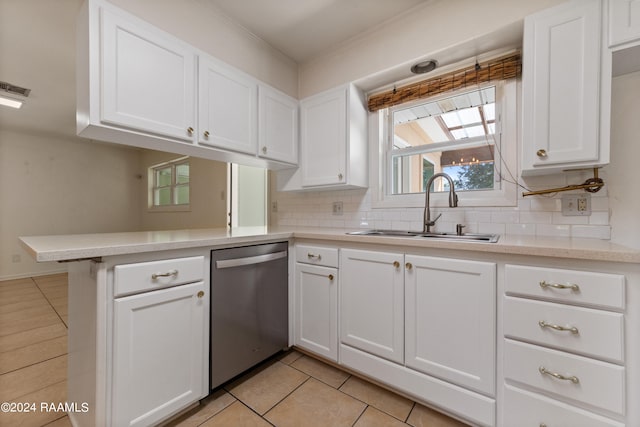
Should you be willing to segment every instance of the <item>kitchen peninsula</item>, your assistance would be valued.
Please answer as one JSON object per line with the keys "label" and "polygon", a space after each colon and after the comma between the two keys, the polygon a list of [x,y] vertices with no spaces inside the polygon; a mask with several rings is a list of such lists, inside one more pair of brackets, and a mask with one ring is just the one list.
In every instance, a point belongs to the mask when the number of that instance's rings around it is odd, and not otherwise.
{"label": "kitchen peninsula", "polygon": [[[209,295],[209,250],[289,240],[289,343],[474,424],[508,426],[544,414],[546,421],[573,419],[608,426],[633,425],[640,420],[640,409],[629,403],[640,397],[640,342],[636,328],[640,321],[640,252],[597,239],[546,238],[502,235],[497,243],[446,242],[416,238],[348,235],[349,230],[314,228],[257,228],[187,230],[58,236],[33,236],[20,239],[37,261],[69,261],[69,400],[89,401],[92,409],[88,414],[71,414],[78,425],[116,425],[127,416],[137,417],[139,425],[150,425],[176,414],[208,394],[208,386],[208,327],[209,307],[206,299],[197,295]],[[126,359],[119,356],[134,339],[143,341],[151,354],[159,349],[190,358],[162,383],[178,385],[179,394],[160,389],[146,397],[122,391]],[[182,292],[168,299],[188,307],[193,316],[165,322],[145,336],[121,338],[126,333],[118,301],[157,293]],[[325,280],[323,274],[306,274],[313,269],[329,269],[334,272],[328,286],[307,305],[309,277]],[[358,327],[359,322],[395,318],[377,329],[403,337],[400,342],[386,342],[386,337]],[[423,324],[448,325],[445,335],[460,339],[439,344],[437,353],[426,344],[437,337],[439,331],[419,329]],[[363,281],[374,290],[364,294],[349,272],[362,270],[359,262],[365,262],[371,272]],[[314,328],[336,328],[314,335],[304,322],[318,314],[328,317]],[[393,356],[382,355],[360,343],[380,339],[378,348],[395,346]],[[429,298],[444,307],[436,311],[432,305],[414,311],[412,305],[429,303]],[[340,293],[341,307],[323,306],[332,303],[329,292]],[[182,340],[169,348],[182,349],[182,353],[167,349],[167,339]],[[551,375],[579,378],[579,386]],[[317,349],[335,348],[334,357]],[[150,279],[176,269],[178,274]],[[320,310],[304,317],[300,311],[315,309]],[[579,328],[579,335],[563,330],[571,327]],[[190,381],[178,380],[172,376],[178,372]],[[147,375],[163,377],[163,369],[150,375],[153,365]],[[544,360],[544,372],[539,371],[539,360]],[[177,333],[177,324],[189,333]],[[153,337],[163,343],[154,348]],[[383,301],[369,294],[384,295]],[[134,295],[152,288],[153,292]]]}

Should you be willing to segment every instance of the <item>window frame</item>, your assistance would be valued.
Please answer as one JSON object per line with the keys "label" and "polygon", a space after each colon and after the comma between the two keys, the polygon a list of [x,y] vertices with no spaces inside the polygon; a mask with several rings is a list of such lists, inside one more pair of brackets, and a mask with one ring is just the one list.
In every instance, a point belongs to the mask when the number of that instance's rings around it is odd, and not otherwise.
{"label": "window frame", "polygon": [[[173,160],[150,166],[148,169],[148,212],[170,212],[191,211],[191,168],[190,159],[187,155]],[[170,195],[172,203],[167,205],[155,205],[155,191],[160,188],[170,188]],[[157,176],[156,172],[159,170],[169,168],[171,169],[171,185],[158,187],[156,178]],[[186,185],[177,183],[177,178],[176,167],[187,164],[189,167],[189,181]],[[177,187],[185,187],[189,188],[189,203],[179,204],[175,202],[176,198],[175,195]]]}
{"label": "window frame", "polygon": [[[495,175],[496,179],[500,179],[500,188],[492,190],[459,191],[460,207],[508,207],[517,206],[517,184],[510,182],[517,180],[518,172],[517,148],[519,139],[518,133],[520,117],[519,99],[520,89],[520,79],[511,79],[506,81],[494,82],[474,86],[478,89],[492,86],[496,86],[495,119],[495,164],[500,166]],[[424,207],[425,193],[399,194],[391,194],[393,166],[391,156],[390,142],[393,137],[392,116],[391,112],[395,110],[451,97],[468,91],[474,87],[468,87],[463,89],[415,101],[404,103],[394,107],[381,110],[369,114],[370,154],[370,187],[372,191],[372,208],[399,208]],[[448,207],[448,194],[444,192],[435,192],[430,195],[431,207]],[[500,178],[499,170],[504,178]]]}

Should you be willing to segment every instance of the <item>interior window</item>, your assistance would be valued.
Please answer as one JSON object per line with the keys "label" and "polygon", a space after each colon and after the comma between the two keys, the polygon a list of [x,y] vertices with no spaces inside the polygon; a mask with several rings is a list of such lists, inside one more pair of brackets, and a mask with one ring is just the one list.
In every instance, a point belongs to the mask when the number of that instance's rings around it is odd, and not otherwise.
{"label": "interior window", "polygon": [[153,166],[149,168],[150,182],[152,182],[151,188],[150,201],[151,208],[159,208],[177,206],[184,207],[188,207],[190,202],[190,178],[189,174],[190,170],[189,160],[186,156],[172,161]]}
{"label": "interior window", "polygon": [[[388,153],[391,172],[391,194],[407,194],[424,192],[427,181],[436,173],[444,172],[452,177],[457,191],[472,190],[492,190],[501,183],[493,178],[496,165],[494,161],[495,145],[496,116],[495,112],[496,90],[495,85],[428,102],[423,102],[416,105],[396,107],[390,111],[392,134],[392,142]],[[446,180],[437,180],[430,191],[448,191]]]}

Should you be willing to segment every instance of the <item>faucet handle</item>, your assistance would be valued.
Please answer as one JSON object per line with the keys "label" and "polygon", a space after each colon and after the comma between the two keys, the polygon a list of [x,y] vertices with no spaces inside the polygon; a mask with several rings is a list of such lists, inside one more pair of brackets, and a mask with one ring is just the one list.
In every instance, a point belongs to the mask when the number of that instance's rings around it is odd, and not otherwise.
{"label": "faucet handle", "polygon": [[456,235],[460,236],[464,234],[463,233],[462,229],[466,227],[465,225],[460,224],[456,224]]}
{"label": "faucet handle", "polygon": [[442,213],[440,213],[436,218],[432,220],[425,223],[425,225],[432,226],[434,226],[436,222],[442,215]]}

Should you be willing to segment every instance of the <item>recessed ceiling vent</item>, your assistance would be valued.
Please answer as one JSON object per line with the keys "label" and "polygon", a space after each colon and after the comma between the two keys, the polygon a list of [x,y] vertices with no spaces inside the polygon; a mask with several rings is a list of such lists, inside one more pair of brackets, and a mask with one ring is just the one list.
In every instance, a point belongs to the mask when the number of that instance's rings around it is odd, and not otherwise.
{"label": "recessed ceiling vent", "polygon": [[0,90],[6,92],[10,94],[24,96],[24,97],[28,97],[30,93],[31,89],[24,88],[10,84],[11,83],[1,82],[0,80]]}

